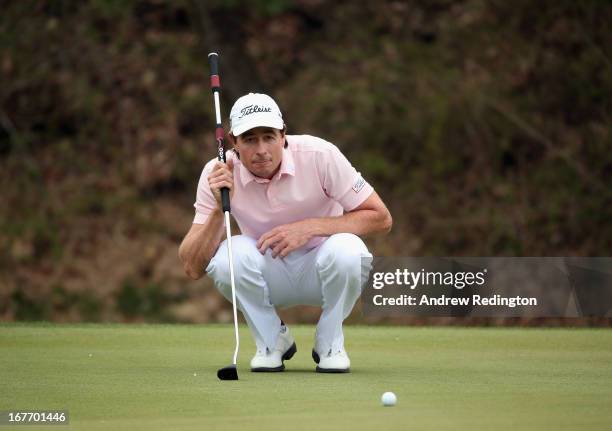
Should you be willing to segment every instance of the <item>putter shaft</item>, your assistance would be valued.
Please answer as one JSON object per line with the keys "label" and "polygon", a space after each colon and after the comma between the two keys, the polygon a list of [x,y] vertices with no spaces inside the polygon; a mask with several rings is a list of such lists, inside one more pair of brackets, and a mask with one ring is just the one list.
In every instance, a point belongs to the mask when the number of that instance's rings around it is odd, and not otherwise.
{"label": "putter shaft", "polygon": [[239,342],[238,321],[236,301],[235,286],[234,271],[233,262],[232,245],[230,223],[230,215],[229,211],[224,211],[225,219],[226,233],[228,248],[228,255],[230,271],[231,288],[232,294],[233,315],[235,335],[235,349],[233,357],[233,364],[236,365],[237,363],[237,357],[239,349]]}

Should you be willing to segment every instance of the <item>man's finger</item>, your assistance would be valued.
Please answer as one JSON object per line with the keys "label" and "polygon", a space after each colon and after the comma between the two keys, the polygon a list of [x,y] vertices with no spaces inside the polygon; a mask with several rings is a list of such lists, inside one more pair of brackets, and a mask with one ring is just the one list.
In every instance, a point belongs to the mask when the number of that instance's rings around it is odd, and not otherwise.
{"label": "man's finger", "polygon": [[257,247],[260,248],[265,240],[275,235],[277,232],[278,227],[276,227],[265,233],[261,235],[256,244],[257,244]]}
{"label": "man's finger", "polygon": [[233,162],[230,160],[227,164],[217,161],[211,172],[211,174],[215,174],[219,172],[227,172],[228,174],[232,174],[233,172]]}
{"label": "man's finger", "polygon": [[256,247],[259,249],[264,241],[267,239],[270,234],[270,231],[268,231],[260,236],[256,243]]}
{"label": "man's finger", "polygon": [[212,175],[209,176],[209,179],[212,180],[221,180],[219,179],[233,180],[233,176],[232,175],[225,172],[219,172],[219,173]]}
{"label": "man's finger", "polygon": [[283,258],[296,249],[296,247],[291,245],[292,244],[287,243],[287,244],[279,253],[280,257]]}
{"label": "man's finger", "polygon": [[216,177],[225,175],[228,176],[232,176],[233,178],[233,175],[231,171],[224,167],[221,167],[221,168],[213,170],[209,175],[209,177]]}
{"label": "man's finger", "polygon": [[288,247],[288,242],[283,240],[284,241],[279,241],[272,249],[272,257],[275,258],[279,255],[281,251],[287,247]]}
{"label": "man's finger", "polygon": [[221,177],[217,178],[211,178],[209,181],[209,185],[211,189],[216,186],[220,186],[222,183],[223,185],[231,188],[233,186],[233,182],[232,180],[225,177]]}
{"label": "man's finger", "polygon": [[275,234],[264,240],[259,248],[259,249],[262,254],[265,254],[265,251],[269,248],[273,246],[282,239],[278,237],[278,234]]}
{"label": "man's finger", "polygon": [[220,181],[224,180],[229,182],[233,182],[233,178],[231,174],[227,174],[227,173],[222,172],[217,175],[211,175],[209,178],[209,182],[210,180],[215,181]]}
{"label": "man's finger", "polygon": [[267,249],[275,244],[275,241],[271,238],[269,238],[265,240],[259,248],[259,251],[264,255]]}
{"label": "man's finger", "polygon": [[233,189],[233,183],[228,181],[222,180],[221,181],[217,181],[212,184],[211,185],[211,189],[220,189],[226,187],[231,190]]}
{"label": "man's finger", "polygon": [[233,180],[233,176],[232,173],[226,170],[220,170],[214,172],[209,175],[209,180],[212,179],[218,179],[222,178],[230,180]]}

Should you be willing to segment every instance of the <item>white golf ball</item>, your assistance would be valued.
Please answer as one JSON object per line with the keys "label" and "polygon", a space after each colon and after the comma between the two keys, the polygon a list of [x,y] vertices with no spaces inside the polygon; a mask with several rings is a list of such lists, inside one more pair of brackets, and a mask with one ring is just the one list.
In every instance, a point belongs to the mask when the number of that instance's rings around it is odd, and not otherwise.
{"label": "white golf ball", "polygon": [[397,399],[396,395],[392,392],[386,392],[382,394],[381,401],[384,406],[392,406],[396,405]]}

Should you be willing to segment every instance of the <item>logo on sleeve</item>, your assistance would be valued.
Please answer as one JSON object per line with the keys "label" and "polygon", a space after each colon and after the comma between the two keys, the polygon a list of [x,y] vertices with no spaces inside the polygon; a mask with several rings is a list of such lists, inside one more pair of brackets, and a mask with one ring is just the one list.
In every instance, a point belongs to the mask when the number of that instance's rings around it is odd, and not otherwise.
{"label": "logo on sleeve", "polygon": [[355,193],[359,193],[359,191],[363,188],[365,184],[365,180],[360,176],[359,176],[352,187]]}

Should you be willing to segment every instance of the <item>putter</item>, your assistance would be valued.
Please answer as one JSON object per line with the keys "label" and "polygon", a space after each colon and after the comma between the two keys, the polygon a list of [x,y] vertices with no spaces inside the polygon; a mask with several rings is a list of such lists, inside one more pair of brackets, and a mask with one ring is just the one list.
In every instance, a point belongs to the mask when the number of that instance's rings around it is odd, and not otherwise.
{"label": "putter", "polygon": [[[217,371],[217,375],[220,380],[238,380],[238,374],[236,365],[239,348],[239,339],[238,324],[236,300],[233,261],[231,236],[230,221],[230,200],[228,188],[221,188],[222,210],[224,212],[230,272],[235,340],[235,347],[232,364],[222,368]],[[221,87],[218,66],[219,57],[217,53],[211,51],[208,55],[210,70],[210,82],[214,100],[216,123],[215,135],[217,144],[218,156],[218,160],[224,163],[226,162],[224,142],[224,133],[220,111],[220,93]]]}

